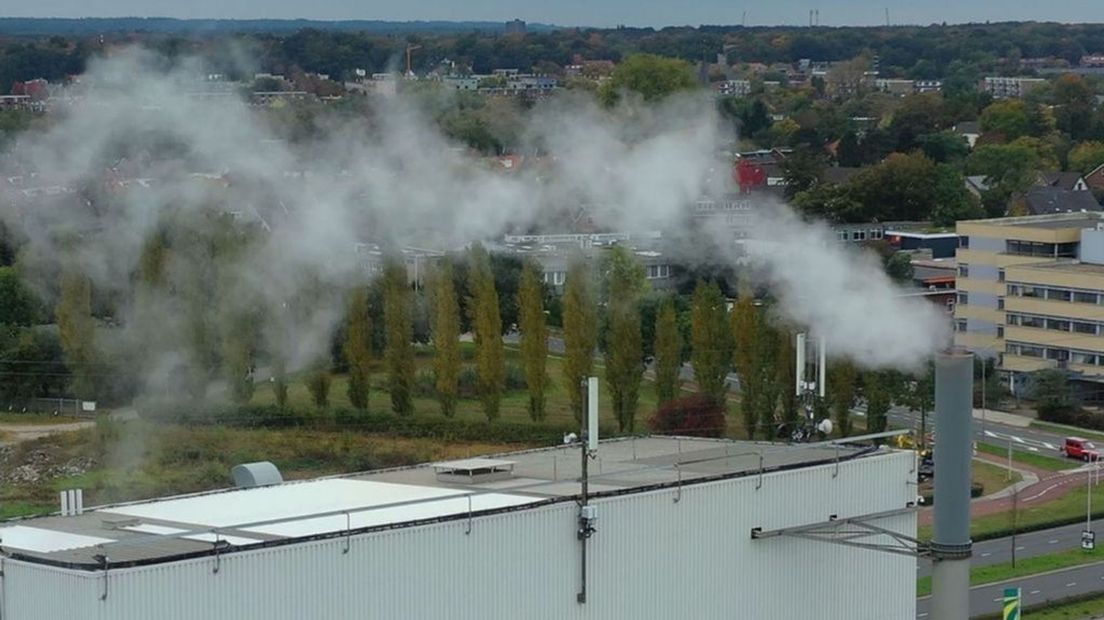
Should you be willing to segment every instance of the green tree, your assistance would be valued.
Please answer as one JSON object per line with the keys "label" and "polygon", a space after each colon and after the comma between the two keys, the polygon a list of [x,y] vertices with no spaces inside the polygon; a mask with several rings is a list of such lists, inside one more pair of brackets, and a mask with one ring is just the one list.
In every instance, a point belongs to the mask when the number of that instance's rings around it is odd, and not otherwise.
{"label": "green tree", "polygon": [[611,77],[599,88],[599,97],[604,104],[611,105],[616,102],[622,91],[632,91],[640,94],[646,102],[661,99],[673,93],[694,88],[696,83],[691,66],[683,60],[648,54],[633,54],[624,58],[615,68]]}
{"label": "green tree", "polygon": [[1078,404],[1068,375],[1064,371],[1056,369],[1044,369],[1031,374],[1030,394],[1035,403],[1036,410],[1040,419],[1063,422],[1067,416],[1078,409]]}
{"label": "green tree", "polygon": [[320,368],[310,373],[307,378],[307,387],[313,402],[318,409],[326,409],[329,405],[329,393],[332,381],[332,377],[328,368]]}
{"label": "green tree", "polygon": [[733,361],[740,385],[740,408],[745,428],[749,438],[754,437],[759,413],[757,406],[759,401],[756,391],[759,385],[756,380],[758,344],[757,340],[758,314],[751,294],[746,290],[741,290],[731,314],[732,331],[734,346]]}
{"label": "green tree", "polygon": [[[796,391],[796,335],[792,329],[784,326],[776,327],[777,337],[776,351],[777,368],[776,372],[779,392],[779,403],[782,421],[786,429],[794,429],[799,419],[799,415]],[[826,411],[823,417],[828,417]]]}
{"label": "green tree", "polygon": [[1074,140],[1084,139],[1092,129],[1092,120],[1095,104],[1093,88],[1080,75],[1072,74],[1064,74],[1056,79],[1053,84],[1054,113],[1057,128],[1070,136]]}
{"label": "green tree", "polygon": [[643,370],[643,347],[641,330],[640,297],[646,284],[643,268],[624,247],[617,246],[609,254],[607,264],[607,305],[609,332],[606,350],[606,378],[616,419],[622,432],[634,430],[639,391]]}
{"label": "green tree", "polygon": [[255,328],[256,322],[248,313],[236,312],[229,312],[229,318],[225,319],[224,330],[222,337],[223,366],[233,400],[240,404],[248,403],[252,398],[255,386],[253,377],[254,359],[254,349],[256,342]]}
{"label": "green tree", "polygon": [[817,184],[827,165],[824,157],[810,147],[804,146],[795,149],[794,153],[782,161],[781,167],[785,182],[785,195],[788,199],[800,192],[808,190]]}
{"label": "green tree", "polygon": [[0,267],[0,325],[15,326],[28,326],[38,323],[40,316],[40,304],[31,291],[27,289],[14,267]]}
{"label": "green tree", "polygon": [[1023,100],[1017,99],[1007,99],[992,103],[982,111],[979,121],[982,131],[989,133],[996,133],[1002,135],[1006,140],[1010,141],[1030,133],[1031,129],[1031,122],[1027,106]]}
{"label": "green tree", "polygon": [[442,414],[451,418],[455,413],[458,396],[458,387],[460,371],[460,353],[459,349],[460,327],[460,310],[454,280],[454,272],[451,260],[445,258],[437,266],[434,274],[433,317],[432,338],[435,349],[434,363],[435,387]]}
{"label": "green tree", "polygon": [[1100,141],[1089,141],[1080,143],[1073,147],[1068,156],[1068,168],[1084,175],[1093,171],[1104,163],[1104,142]]}
{"label": "green tree", "polygon": [[855,403],[857,371],[854,365],[848,360],[839,359],[832,362],[829,366],[827,373],[827,384],[828,395],[835,418],[836,426],[840,435],[845,437],[851,435],[852,429],[851,410]]}
{"label": "green tree", "polygon": [[386,261],[383,270],[384,308],[384,320],[386,336],[385,358],[388,375],[388,385],[393,411],[400,415],[411,415],[413,411],[414,358],[412,344],[413,331],[411,312],[410,291],[405,267],[401,261],[392,258]]}
{"label": "green tree", "polygon": [[680,374],[683,344],[678,325],[678,319],[673,299],[669,296],[664,299],[656,316],[654,353],[655,357],[655,382],[658,405],[662,405],[676,398],[680,389]]}
{"label": "green tree", "polygon": [[474,333],[476,372],[478,380],[478,390],[488,419],[493,420],[498,417],[502,393],[505,385],[505,364],[499,301],[489,256],[484,248],[478,243],[472,246],[469,257],[469,289],[471,296],[468,307]]}
{"label": "green tree", "polygon": [[76,398],[89,400],[96,399],[94,325],[91,313],[91,283],[87,277],[71,268],[63,271],[60,289],[60,298],[55,311],[59,332],[60,341],[71,376],[70,390]]}
{"label": "green tree", "polygon": [[578,421],[582,420],[583,408],[582,381],[591,375],[593,366],[593,357],[597,339],[597,326],[596,303],[588,267],[582,258],[577,258],[572,260],[568,267],[563,297],[563,320],[565,351],[564,373],[572,411]]}
{"label": "green tree", "polygon": [[695,380],[701,392],[720,403],[725,403],[727,391],[726,379],[732,360],[733,336],[729,326],[725,299],[717,283],[699,280],[693,294],[691,313],[692,355],[691,360]]}
{"label": "green tree", "polygon": [[862,375],[864,392],[867,405],[866,417],[867,423],[867,431],[871,433],[878,433],[887,430],[888,415],[893,399],[892,380],[887,371],[867,371]]}
{"label": "green tree", "polygon": [[750,412],[745,414],[745,424],[749,426],[748,431],[749,437],[755,437],[753,432],[757,426],[764,439],[771,439],[776,423],[775,417],[779,394],[778,367],[778,334],[770,324],[765,312],[757,308],[753,308],[753,328],[750,345],[752,349],[750,368],[746,381],[741,378],[741,400],[747,398]]}
{"label": "green tree", "polygon": [[919,444],[922,449],[926,446],[926,437],[930,428],[927,422],[929,413],[934,409],[935,388],[934,375],[934,365],[929,362],[921,372],[905,377],[901,384],[901,393],[895,400],[910,410],[920,415]]}
{"label": "green tree", "polygon": [[367,410],[369,403],[370,379],[372,355],[371,351],[372,329],[367,287],[359,286],[353,292],[350,299],[346,319],[345,339],[343,350],[348,367],[348,379],[347,394],[353,407],[360,410]]}
{"label": "green tree", "polygon": [[889,255],[885,261],[885,271],[890,278],[899,284],[907,284],[911,282],[913,277],[914,271],[911,260],[910,254],[906,252],[895,252]]}
{"label": "green tree", "polygon": [[545,397],[546,365],[548,353],[548,331],[544,309],[544,294],[539,266],[532,262],[527,262],[522,272],[518,295],[519,325],[521,336],[520,345],[529,396],[529,415],[535,421],[543,420],[545,416]]}

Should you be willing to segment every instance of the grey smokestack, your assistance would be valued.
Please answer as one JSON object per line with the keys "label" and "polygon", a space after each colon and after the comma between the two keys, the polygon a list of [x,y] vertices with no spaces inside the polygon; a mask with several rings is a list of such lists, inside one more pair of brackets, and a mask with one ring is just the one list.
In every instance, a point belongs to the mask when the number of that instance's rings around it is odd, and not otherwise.
{"label": "grey smokestack", "polygon": [[935,404],[936,422],[934,512],[932,594],[932,618],[969,618],[969,572],[972,543],[969,532],[970,521],[969,506],[970,501],[971,467],[973,354],[963,351],[952,350],[935,354]]}

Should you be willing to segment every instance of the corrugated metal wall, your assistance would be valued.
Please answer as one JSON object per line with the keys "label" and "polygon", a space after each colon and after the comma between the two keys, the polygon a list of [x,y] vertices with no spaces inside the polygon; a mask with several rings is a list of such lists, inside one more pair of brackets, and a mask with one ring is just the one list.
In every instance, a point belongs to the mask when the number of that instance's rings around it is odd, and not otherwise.
{"label": "corrugated metal wall", "polygon": [[[915,561],[907,557],[785,537],[752,541],[750,528],[774,529],[826,520],[830,514],[847,516],[902,508],[913,496],[910,453],[893,453],[839,464],[838,477],[832,465],[767,475],[760,481],[754,477],[683,487],[678,503],[676,489],[598,500],[598,530],[589,543],[589,603],[580,606],[575,599],[579,581],[579,543],[575,540],[576,506],[570,503],[476,519],[469,535],[464,521],[352,537],[347,555],[343,538],[221,556],[217,574],[213,557],[108,573],[106,600],[101,600],[105,575],[53,569],[11,560],[4,561],[2,620],[75,619],[122,620],[430,619],[570,619],[723,618],[770,619],[808,616],[854,620],[902,620],[914,618]],[[887,518],[878,524],[914,535],[917,519],[911,514]]]}

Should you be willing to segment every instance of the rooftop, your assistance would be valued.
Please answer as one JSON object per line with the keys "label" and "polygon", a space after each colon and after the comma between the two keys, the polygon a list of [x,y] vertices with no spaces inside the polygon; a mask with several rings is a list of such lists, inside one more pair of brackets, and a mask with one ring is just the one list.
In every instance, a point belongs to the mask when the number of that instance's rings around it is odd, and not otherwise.
{"label": "rooftop", "polygon": [[[238,548],[282,545],[311,540],[531,508],[549,503],[573,500],[580,492],[580,448],[575,445],[294,482],[256,488],[232,489],[86,509],[82,514],[63,516],[59,514],[0,523],[0,546],[4,555],[29,561],[86,570],[160,563],[230,551]],[[594,497],[637,492],[710,480],[753,475],[865,457],[880,449],[830,443],[790,445],[681,437],[641,437],[602,441],[589,467],[589,491]]]}
{"label": "rooftop", "polygon": [[1069,229],[1094,228],[1099,223],[1104,222],[1104,218],[1100,212],[1061,212],[1046,214],[963,221],[959,223],[970,224],[991,225],[1043,229]]}
{"label": "rooftop", "polygon": [[1033,264],[1018,265],[1009,268],[1022,269],[1020,268],[1036,270],[1039,269],[1051,271],[1062,271],[1072,273],[1104,275],[1104,265],[1073,260],[1066,260],[1057,262],[1048,262]]}

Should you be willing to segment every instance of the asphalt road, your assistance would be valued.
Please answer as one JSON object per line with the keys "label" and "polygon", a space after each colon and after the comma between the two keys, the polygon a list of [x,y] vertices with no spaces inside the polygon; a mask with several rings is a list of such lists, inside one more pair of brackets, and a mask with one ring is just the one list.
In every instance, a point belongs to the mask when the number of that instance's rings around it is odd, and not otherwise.
{"label": "asphalt road", "polygon": [[[989,420],[974,418],[973,433],[975,440],[997,445],[1006,446],[1011,443],[1013,450],[1036,453],[1048,456],[1060,456],[1058,450],[1064,441],[1066,435],[1046,431],[1031,427],[1026,428],[1006,425]],[[900,407],[894,407],[889,414],[889,420],[894,426],[919,429],[921,425],[921,415]],[[935,415],[930,413],[927,417],[925,425],[929,432],[935,429]],[[1071,469],[1077,467],[1077,462],[1071,461]]]}
{"label": "asphalt road", "polygon": [[[1071,568],[1003,583],[972,587],[970,593],[970,617],[1000,613],[1004,587],[1020,587],[1024,607],[1071,597],[1104,591],[1104,562],[1098,563]],[[917,601],[917,618],[929,618],[930,608],[930,598],[926,597]]]}
{"label": "asphalt road", "polygon": [[[1017,535],[1015,541],[1015,553],[1018,560],[1030,557],[1080,548],[1080,536],[1085,524],[1081,523]],[[970,563],[975,567],[1010,562],[1013,550],[1011,537],[974,543],[974,554]],[[917,572],[918,577],[930,576],[931,564],[930,560],[922,559],[918,561]],[[1100,540],[1104,541],[1104,519],[1099,519],[1093,522],[1093,530],[1099,533]],[[1101,501],[1104,501],[1104,487],[1101,487]]]}

